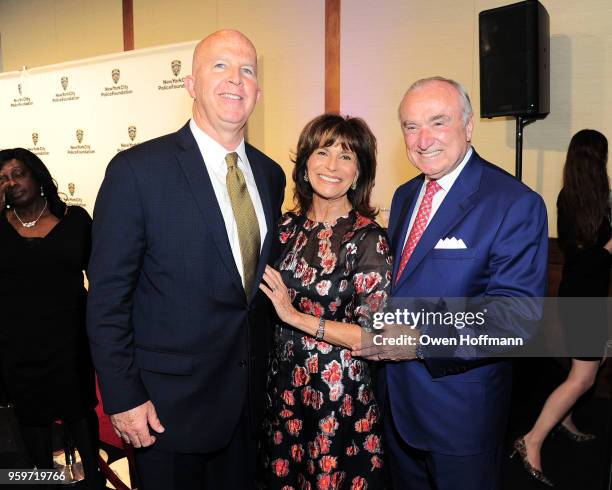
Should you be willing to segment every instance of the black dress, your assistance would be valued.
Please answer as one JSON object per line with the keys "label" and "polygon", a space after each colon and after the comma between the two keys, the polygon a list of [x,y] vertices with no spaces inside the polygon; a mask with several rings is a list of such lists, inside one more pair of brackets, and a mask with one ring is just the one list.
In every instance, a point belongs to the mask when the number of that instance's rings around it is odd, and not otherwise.
{"label": "black dress", "polygon": [[83,283],[83,271],[87,266],[91,245],[91,219],[85,210],[79,207],[68,207],[66,214],[44,238],[23,238],[6,219],[6,211],[0,215],[0,310],[2,317],[0,328],[0,373],[10,401],[14,404],[17,415],[22,425],[45,426],[59,418],[69,422],[82,417],[97,404],[94,373],[86,334],[85,319],[86,293]]}
{"label": "black dress", "polygon": [[[266,487],[282,489],[383,489],[381,422],[378,406],[374,398],[369,363],[361,359],[352,358],[350,349],[316,341],[313,337],[282,324],[277,326],[268,382],[268,401],[264,442]],[[373,313],[384,308],[390,287],[391,259],[385,232],[374,222],[353,211],[331,223],[318,223],[290,212],[281,219],[279,238],[283,251],[276,265],[289,291],[293,304],[299,311],[329,320],[359,324],[364,330],[370,330]]]}
{"label": "black dress", "polygon": [[594,298],[607,298],[610,285],[610,270],[612,263],[612,255],[602,247],[611,239],[610,215],[605,216],[599,228],[597,238],[592,245],[585,247],[578,244],[574,226],[563,204],[563,189],[557,199],[557,217],[558,239],[564,258],[564,263],[558,296],[566,298],[590,298],[582,300],[560,300],[560,309],[566,340],[571,357],[581,360],[600,360],[608,335],[608,327],[606,311],[606,300]]}

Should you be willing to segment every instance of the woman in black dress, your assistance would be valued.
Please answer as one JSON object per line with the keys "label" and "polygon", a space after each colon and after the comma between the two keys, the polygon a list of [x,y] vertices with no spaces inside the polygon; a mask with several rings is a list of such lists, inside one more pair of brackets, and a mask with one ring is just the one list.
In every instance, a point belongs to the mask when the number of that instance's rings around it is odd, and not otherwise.
{"label": "woman in black dress", "polygon": [[[563,186],[557,201],[558,241],[564,256],[564,265],[558,296],[569,298],[585,298],[608,297],[612,248],[610,217],[610,188],[607,173],[608,142],[604,135],[594,130],[581,130],[573,136],[569,146],[564,169]],[[583,308],[589,308],[588,315],[579,309],[580,303],[572,300],[560,300],[560,312],[570,355],[577,356],[587,355],[591,357],[572,357],[572,364],[567,379],[549,396],[533,428],[523,437],[515,440],[515,447],[522,456],[527,469],[533,477],[544,483],[553,485],[542,472],[540,452],[544,440],[554,427],[571,440],[582,443],[591,440],[596,436],[579,432],[572,419],[572,409],[578,399],[593,386],[601,362],[608,329],[604,302],[585,301]]]}
{"label": "woman in black dress", "polygon": [[88,488],[97,488],[98,421],[94,408],[97,403],[94,376],[85,329],[85,313],[86,293],[83,281],[83,272],[89,259],[91,219],[85,210],[79,207],[67,207],[59,198],[56,185],[42,161],[27,149],[0,150],[0,240],[0,310],[3,316],[0,331],[0,371],[9,399],[14,406],[24,441],[33,465],[40,469],[53,468],[51,440],[51,425],[56,420],[61,419],[71,434],[81,455]]}
{"label": "woman in black dress", "polygon": [[300,489],[383,489],[381,430],[378,405],[374,399],[368,362],[351,356],[351,348],[360,343],[362,331],[371,331],[372,316],[385,305],[390,284],[391,259],[385,233],[373,220],[375,213],[370,204],[370,195],[374,182],[376,162],[376,139],[362,119],[326,114],[316,118],[305,127],[299,139],[293,175],[297,208],[281,217],[278,235],[282,250],[275,269],[267,267],[261,287],[273,303],[281,322],[276,328],[274,348],[269,371],[268,408],[265,426],[265,467],[267,488]]}

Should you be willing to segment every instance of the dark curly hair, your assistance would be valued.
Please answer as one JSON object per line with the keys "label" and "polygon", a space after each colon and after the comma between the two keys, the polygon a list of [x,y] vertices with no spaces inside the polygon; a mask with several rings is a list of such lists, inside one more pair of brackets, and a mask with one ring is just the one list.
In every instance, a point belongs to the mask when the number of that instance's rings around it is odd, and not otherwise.
{"label": "dark curly hair", "polygon": [[[16,148],[12,149],[0,150],[0,169],[8,162],[14,159],[24,164],[29,170],[37,186],[41,186],[47,199],[50,212],[58,218],[63,218],[66,208],[66,204],[59,198],[57,185],[48,169],[39,157],[27,149],[21,148]],[[8,205],[12,204],[7,201]]]}
{"label": "dark curly hair", "polygon": [[293,211],[302,214],[306,213],[312,205],[313,193],[311,185],[304,180],[308,159],[319,148],[332,146],[337,143],[341,144],[343,149],[352,151],[356,155],[359,174],[355,189],[349,188],[347,196],[353,208],[364,216],[371,218],[376,217],[377,211],[370,203],[371,192],[374,186],[376,170],[376,159],[377,143],[375,137],[363,119],[355,117],[344,117],[337,114],[326,113],[317,117],[308,123],[302,131],[299,138],[294,162],[295,166],[292,175],[295,184],[294,193],[294,201],[296,205]]}
{"label": "dark curly hair", "polygon": [[563,175],[563,188],[559,197],[559,206],[562,206],[575,230],[578,243],[584,246],[591,245],[596,241],[599,229],[604,219],[608,219],[610,211],[609,205],[610,187],[607,171],[608,141],[602,133],[591,129],[583,129],[575,134],[570,141],[566,158]]}

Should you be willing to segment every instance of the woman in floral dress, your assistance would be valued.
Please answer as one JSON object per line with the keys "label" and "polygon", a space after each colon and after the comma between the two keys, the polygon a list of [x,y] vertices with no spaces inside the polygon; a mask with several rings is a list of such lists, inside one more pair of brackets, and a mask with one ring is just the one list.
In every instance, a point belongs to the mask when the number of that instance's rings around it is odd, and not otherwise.
{"label": "woman in floral dress", "polygon": [[390,286],[391,259],[385,233],[374,221],[375,211],[369,204],[376,170],[376,139],[362,119],[325,114],[316,118],[305,127],[299,139],[294,171],[296,209],[282,217],[278,232],[282,252],[276,268],[267,267],[261,288],[273,302],[280,321],[276,328],[274,347],[269,371],[267,416],[265,421],[264,464],[267,488],[289,489],[375,489],[384,487],[380,413],[373,395],[370,367],[366,361],[351,357],[351,348],[359,343],[363,332],[371,331],[373,314],[384,307]]}

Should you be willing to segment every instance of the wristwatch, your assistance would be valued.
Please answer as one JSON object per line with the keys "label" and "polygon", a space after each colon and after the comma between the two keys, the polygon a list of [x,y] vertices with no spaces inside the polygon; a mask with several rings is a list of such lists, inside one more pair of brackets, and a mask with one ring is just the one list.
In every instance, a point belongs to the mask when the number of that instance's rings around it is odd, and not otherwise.
{"label": "wristwatch", "polygon": [[315,339],[318,341],[322,341],[324,337],[325,331],[325,320],[323,317],[319,317],[319,321],[318,328],[316,332]]}

